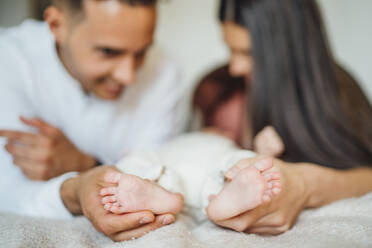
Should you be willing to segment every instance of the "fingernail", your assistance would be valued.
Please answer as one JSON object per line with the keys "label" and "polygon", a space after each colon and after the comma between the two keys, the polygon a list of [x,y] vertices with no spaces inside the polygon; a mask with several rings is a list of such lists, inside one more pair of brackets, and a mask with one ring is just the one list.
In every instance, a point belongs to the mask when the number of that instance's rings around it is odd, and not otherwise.
{"label": "fingernail", "polygon": [[147,216],[143,218],[142,218],[139,223],[142,225],[151,223],[152,221],[153,223],[153,219],[151,217]]}
{"label": "fingernail", "polygon": [[163,225],[168,225],[174,222],[174,217],[170,216],[165,216],[163,219]]}

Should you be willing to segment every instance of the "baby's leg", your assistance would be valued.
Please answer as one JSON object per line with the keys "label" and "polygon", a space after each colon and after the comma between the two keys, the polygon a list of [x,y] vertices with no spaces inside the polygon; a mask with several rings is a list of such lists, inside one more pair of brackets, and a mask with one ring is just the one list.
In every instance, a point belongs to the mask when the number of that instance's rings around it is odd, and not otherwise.
{"label": "baby's leg", "polygon": [[273,163],[272,159],[266,159],[258,162],[243,169],[233,178],[231,182],[227,183],[221,192],[215,197],[211,201],[207,209],[208,216],[214,220],[223,220],[231,218],[255,208],[264,203],[267,203],[271,201],[271,197],[280,193],[281,186],[280,181],[280,176],[279,172],[268,171],[273,167]]}
{"label": "baby's leg", "polygon": [[169,192],[155,183],[140,178],[136,176],[117,172],[110,172],[105,175],[105,181],[112,184],[117,184],[117,186],[102,189],[100,193],[103,197],[102,201],[105,209],[113,213],[118,214],[142,211],[147,210],[151,211],[156,214],[162,214],[171,213],[176,214],[181,211],[183,204],[183,199],[182,195]]}

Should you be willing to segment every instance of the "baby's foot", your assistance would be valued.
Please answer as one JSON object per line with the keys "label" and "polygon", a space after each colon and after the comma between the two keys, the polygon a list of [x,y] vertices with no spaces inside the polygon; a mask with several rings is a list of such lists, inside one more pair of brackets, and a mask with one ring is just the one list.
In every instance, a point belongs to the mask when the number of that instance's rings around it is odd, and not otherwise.
{"label": "baby's foot", "polygon": [[281,138],[274,128],[275,127],[269,126],[260,131],[254,139],[254,149],[258,154],[267,156],[278,157],[283,154],[285,150],[285,146]]}
{"label": "baby's foot", "polygon": [[225,220],[236,216],[255,208],[264,203],[267,203],[271,201],[272,196],[279,194],[281,189],[280,177],[280,173],[269,171],[273,166],[273,162],[272,159],[264,159],[241,170],[224,188],[217,196],[212,199],[207,209],[208,216],[213,220]]}
{"label": "baby's foot", "polygon": [[156,215],[171,213],[176,214],[181,211],[183,203],[183,197],[179,194],[170,193],[158,185],[147,180],[142,179],[136,176],[117,172],[110,172],[105,175],[105,181],[108,183],[117,184],[117,187],[111,187],[103,188],[100,193],[103,197],[102,202],[104,205],[104,209],[110,211],[115,214],[119,214],[135,212],[147,210],[151,211]]}

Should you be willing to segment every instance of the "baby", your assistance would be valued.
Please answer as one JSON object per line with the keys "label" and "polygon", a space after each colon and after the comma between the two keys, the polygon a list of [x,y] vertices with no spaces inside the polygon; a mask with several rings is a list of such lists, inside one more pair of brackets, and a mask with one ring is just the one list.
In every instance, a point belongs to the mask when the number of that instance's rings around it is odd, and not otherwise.
{"label": "baby", "polygon": [[[238,149],[231,140],[214,134],[200,133],[182,135],[154,152],[132,154],[127,156],[117,164],[117,168],[123,173],[115,172],[106,174],[105,181],[116,186],[101,189],[102,202],[105,209],[115,214],[119,214],[149,210],[156,214],[177,213],[182,209],[182,196],[185,203],[184,211],[200,221],[205,220],[206,216],[204,210],[208,207],[207,213],[217,219],[222,220],[233,217],[270,201],[273,196],[280,193],[280,174],[272,169],[272,159],[265,159],[251,166],[239,161],[256,156],[253,152]],[[235,165],[234,170],[229,173],[235,172],[233,176],[224,174]],[[226,181],[225,176],[231,180]],[[139,178],[148,179],[144,181]]]}

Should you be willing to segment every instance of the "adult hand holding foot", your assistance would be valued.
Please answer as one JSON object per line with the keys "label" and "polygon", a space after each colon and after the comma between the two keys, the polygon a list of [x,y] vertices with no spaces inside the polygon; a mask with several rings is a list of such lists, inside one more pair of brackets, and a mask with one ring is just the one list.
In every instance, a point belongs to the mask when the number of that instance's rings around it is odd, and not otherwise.
{"label": "adult hand holding foot", "polygon": [[[97,230],[103,233],[114,241],[118,242],[140,237],[149,232],[174,222],[175,218],[174,214],[163,214],[156,216],[150,211],[142,211],[118,215],[104,209],[102,202],[102,196],[100,196],[100,192],[103,188],[115,186],[111,183],[104,179],[110,174],[119,172],[114,167],[102,166],[81,174],[77,177],[65,181],[61,187],[61,197],[66,207],[75,215],[84,214],[91,222]],[[166,206],[167,202],[163,202],[163,205]]]}
{"label": "adult hand holding foot", "polygon": [[[259,168],[263,167],[272,168],[273,159],[261,159],[257,157],[252,159],[242,160],[235,166],[226,173],[228,184],[222,192],[212,200],[208,208],[208,216],[218,225],[241,232],[246,232],[267,235],[271,235],[283,233],[292,227],[301,211],[305,208],[308,197],[304,179],[300,169],[295,167],[287,168],[290,166],[279,160],[275,160],[275,166],[271,170],[275,171],[273,175],[275,180],[268,184],[260,193],[261,199],[257,201],[256,208],[250,207],[248,202],[242,200],[236,201],[228,206],[231,209],[222,209],[215,204],[219,201],[232,202],[230,199],[226,199],[228,195],[222,193],[228,188],[230,184],[237,181],[240,187],[235,192],[230,194],[233,198],[242,199],[251,198],[252,194],[251,190],[254,185],[252,185],[252,180],[246,175],[253,166]],[[228,218],[226,213],[223,219],[219,217],[221,211],[227,211],[232,213]],[[265,176],[266,171],[261,175]],[[219,198],[225,197],[225,200]]]}
{"label": "adult hand holding foot", "polygon": [[[277,235],[288,231],[295,223],[300,213],[307,208],[315,208],[320,207],[341,199],[361,196],[371,191],[372,187],[370,180],[372,176],[372,170],[368,168],[358,168],[344,171],[328,168],[313,164],[307,163],[290,163],[275,159],[274,160],[257,158],[242,160],[235,166],[226,173],[227,181],[231,181],[220,194],[213,198],[207,210],[209,218],[218,225],[241,232],[264,235]],[[274,191],[269,201],[263,199],[257,207],[252,209],[246,201],[240,200],[248,197],[251,198],[251,189],[253,185],[247,176],[242,176],[242,172],[246,174],[253,166],[258,168],[265,164],[270,163],[270,160],[274,162],[273,170],[280,172],[280,193],[276,195]],[[229,194],[223,193],[230,188],[229,184],[233,183],[239,179],[240,188]],[[229,202],[229,205],[217,205],[221,201]],[[224,210],[225,218],[219,218]],[[261,192],[262,197],[266,195],[266,191]],[[225,215],[231,213],[229,217]]]}

